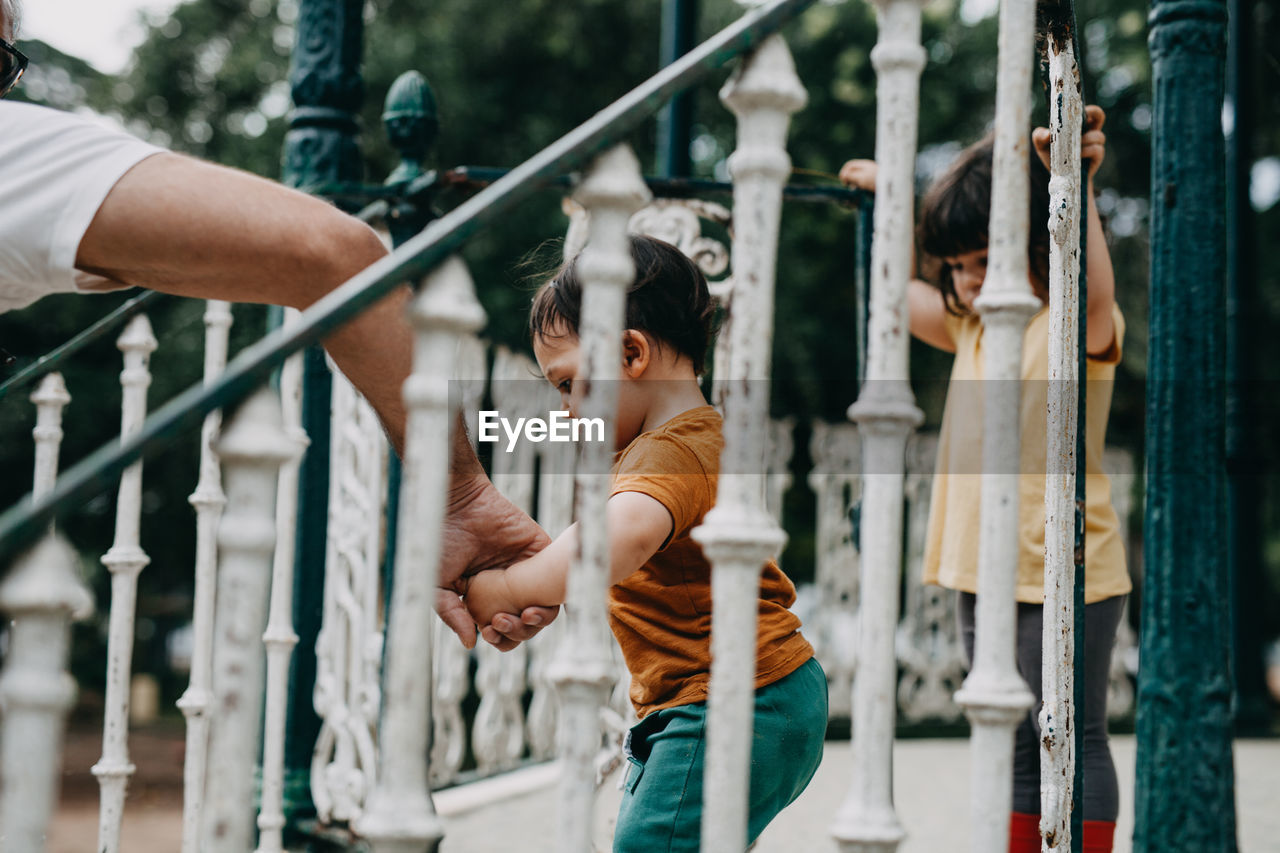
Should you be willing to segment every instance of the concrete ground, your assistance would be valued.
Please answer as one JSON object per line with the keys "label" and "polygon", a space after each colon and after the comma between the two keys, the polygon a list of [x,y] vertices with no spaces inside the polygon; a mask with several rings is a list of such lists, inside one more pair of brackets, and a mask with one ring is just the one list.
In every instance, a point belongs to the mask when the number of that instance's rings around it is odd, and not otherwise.
{"label": "concrete ground", "polygon": [[[555,766],[545,765],[509,774],[503,779],[440,792],[435,799],[447,829],[440,853],[555,853]],[[895,800],[899,818],[908,833],[899,853],[929,853],[967,849],[969,764],[967,740],[901,740],[895,746]],[[120,850],[130,853],[173,853],[180,846],[182,729],[134,733],[130,746],[139,772],[130,790]],[[755,853],[827,853],[836,849],[828,830],[847,791],[851,772],[848,742],[829,741],[823,764],[805,793],[766,829]],[[1235,758],[1239,849],[1245,853],[1280,853],[1280,740],[1237,740]],[[62,805],[52,829],[48,853],[85,853],[94,849],[97,829],[96,783],[86,770],[97,758],[98,734],[73,731],[68,741]],[[1112,738],[1122,797],[1115,853],[1131,851],[1135,741],[1131,735]],[[607,781],[597,801],[597,848],[606,851],[620,792]]]}

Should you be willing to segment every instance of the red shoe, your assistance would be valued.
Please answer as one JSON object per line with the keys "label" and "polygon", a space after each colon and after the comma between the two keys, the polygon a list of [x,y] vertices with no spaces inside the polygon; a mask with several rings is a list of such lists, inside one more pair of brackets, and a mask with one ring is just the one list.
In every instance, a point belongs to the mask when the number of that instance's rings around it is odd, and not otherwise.
{"label": "red shoe", "polygon": [[1116,822],[1096,821],[1083,821],[1083,853],[1112,853]]}
{"label": "red shoe", "polygon": [[1041,853],[1041,837],[1039,829],[1040,815],[1014,812],[1011,814],[1009,838],[1009,853]]}

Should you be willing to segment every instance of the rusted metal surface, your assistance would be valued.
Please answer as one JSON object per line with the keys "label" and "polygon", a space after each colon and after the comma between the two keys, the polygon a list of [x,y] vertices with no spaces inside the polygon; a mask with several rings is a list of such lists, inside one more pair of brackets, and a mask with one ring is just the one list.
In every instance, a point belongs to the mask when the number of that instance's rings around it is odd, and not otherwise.
{"label": "rusted metal surface", "polygon": [[1015,666],[1015,582],[1019,548],[1019,475],[994,472],[1016,470],[1021,445],[1020,390],[1023,338],[1027,320],[1041,305],[1030,289],[1028,279],[1030,102],[1026,94],[1031,81],[1035,12],[1031,3],[1004,3],[1000,7],[995,140],[991,197],[1000,201],[991,205],[988,272],[975,306],[982,319],[984,359],[983,468],[975,647],[973,668],[956,697],[972,723],[972,851],[1002,850],[1008,844],[1014,730],[1034,700]]}
{"label": "rusted metal surface", "polygon": [[1048,399],[1046,447],[1044,597],[1041,730],[1041,832],[1046,850],[1070,850],[1073,835],[1071,824],[1076,756],[1075,732],[1080,727],[1076,718],[1075,685],[1076,627],[1075,613],[1076,557],[1083,557],[1083,542],[1076,539],[1077,501],[1077,421],[1080,379],[1079,324],[1082,319],[1079,299],[1080,239],[1082,212],[1080,143],[1083,108],[1074,44],[1054,33],[1048,45],[1050,92],[1050,268]]}
{"label": "rusted metal surface", "polygon": [[[583,442],[578,459],[576,504],[580,546],[568,578],[564,635],[547,673],[559,696],[558,756],[564,767],[559,786],[558,849],[570,853],[590,853],[593,808],[596,789],[595,760],[601,741],[599,713],[616,678],[610,651],[613,642],[605,617],[610,568],[606,507],[613,454],[612,442]],[[617,404],[627,289],[635,274],[627,228],[628,219],[649,200],[634,153],[621,145],[604,153],[590,170],[574,198],[590,213],[589,237],[578,263],[583,285],[581,324],[581,369],[587,389],[580,405],[580,417],[602,419],[604,436],[613,436]]]}
{"label": "rusted metal surface", "polygon": [[[116,509],[114,544],[101,560],[112,576],[109,622],[102,756],[92,769],[99,782],[101,792],[98,849],[106,853],[117,852],[127,783],[134,770],[128,754],[128,720],[138,573],[150,562],[140,545],[143,470],[140,462],[128,467],[121,478]],[[123,441],[140,430],[146,414],[147,392],[151,379],[148,360],[158,345],[145,313],[133,318],[116,343],[123,354],[121,436]]]}
{"label": "rusted metal surface", "polygon": [[791,116],[808,101],[785,41],[774,35],[744,62],[722,89],[719,98],[737,117],[737,144],[728,162],[734,185],[733,314],[729,329],[729,363],[716,368],[724,373],[724,442],[716,504],[692,534],[712,565],[713,610],[711,640],[711,669],[701,841],[702,851],[741,851],[747,847],[747,816],[760,573],[766,560],[780,552],[786,537],[764,504],[768,454],[769,396],[777,254],[783,187],[791,167],[785,144]]}
{"label": "rusted metal surface", "polygon": [[921,6],[919,0],[887,0],[878,4],[879,35],[871,56],[877,75],[877,125],[875,157],[879,171],[871,253],[870,299],[864,384],[848,416],[860,426],[863,468],[885,472],[864,479],[860,531],[860,595],[856,666],[852,697],[853,771],[848,794],[836,817],[831,831],[843,853],[893,853],[905,835],[892,801],[892,744],[894,733],[897,669],[894,641],[899,604],[907,436],[923,421],[908,382],[909,338],[906,293],[912,270],[914,161],[917,144],[919,82],[926,55],[921,43]]}

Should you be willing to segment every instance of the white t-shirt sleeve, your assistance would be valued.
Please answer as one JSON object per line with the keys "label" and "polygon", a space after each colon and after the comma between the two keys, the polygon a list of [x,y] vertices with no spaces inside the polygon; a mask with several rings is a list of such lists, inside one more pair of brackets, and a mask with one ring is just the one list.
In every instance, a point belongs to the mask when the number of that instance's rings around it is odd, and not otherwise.
{"label": "white t-shirt sleeve", "polygon": [[0,101],[0,312],[21,308],[48,294],[103,286],[105,279],[74,269],[80,241],[109,191],[127,171],[143,159],[163,150],[132,136],[77,115],[28,104]]}

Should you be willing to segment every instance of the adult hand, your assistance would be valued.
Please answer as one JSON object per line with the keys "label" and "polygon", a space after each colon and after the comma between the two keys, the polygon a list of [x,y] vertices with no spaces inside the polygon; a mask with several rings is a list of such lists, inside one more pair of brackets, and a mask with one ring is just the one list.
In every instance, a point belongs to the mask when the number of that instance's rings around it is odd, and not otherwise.
{"label": "adult hand", "polygon": [[[499,492],[487,478],[480,474],[451,484],[449,506],[443,532],[441,572],[436,607],[439,616],[457,635],[467,649],[475,646],[476,627],[460,596],[465,586],[464,577],[485,569],[502,568],[526,558],[546,547],[551,539],[534,521]],[[490,625],[480,626],[483,638],[502,651],[509,650],[533,636],[556,617],[559,607],[529,607],[520,614],[498,614]]]}
{"label": "adult hand", "polygon": [[[1105,158],[1106,135],[1102,130],[1106,118],[1103,110],[1095,105],[1087,105],[1085,109],[1083,128],[1081,139],[1081,159],[1087,163],[1086,179],[1092,179]],[[1050,162],[1051,131],[1047,128],[1041,127],[1033,130],[1033,142],[1037,153],[1046,168],[1051,168]]]}
{"label": "adult hand", "polygon": [[864,159],[854,159],[846,162],[842,167],[839,173],[839,179],[847,186],[875,193],[876,188],[877,166],[874,160]]}

